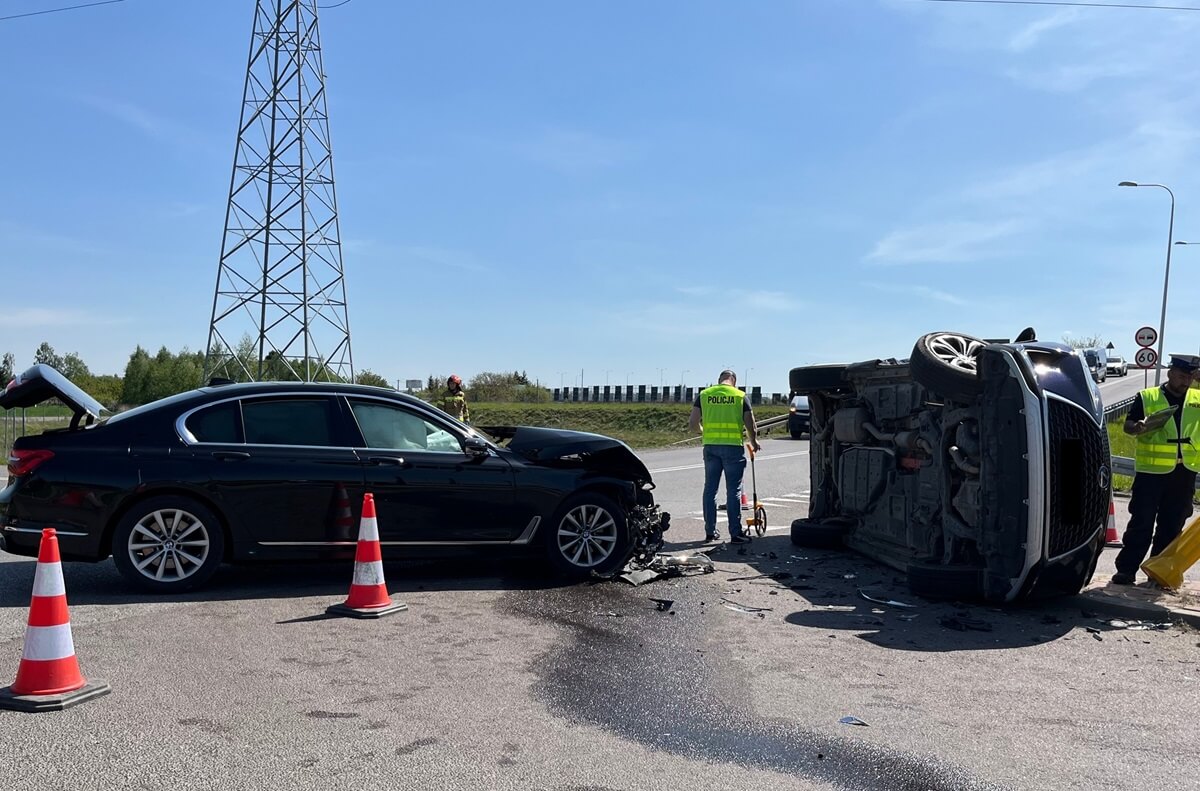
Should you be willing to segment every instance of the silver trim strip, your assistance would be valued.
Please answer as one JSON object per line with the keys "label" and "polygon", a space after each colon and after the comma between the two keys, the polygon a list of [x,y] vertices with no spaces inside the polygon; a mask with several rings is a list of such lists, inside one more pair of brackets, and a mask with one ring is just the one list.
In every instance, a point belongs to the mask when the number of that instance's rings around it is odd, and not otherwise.
{"label": "silver trim strip", "polygon": [[[7,525],[2,528],[6,532],[11,532],[41,534],[43,530],[42,528],[24,528]],[[85,537],[90,534],[84,532],[68,531],[55,528],[56,534],[60,536],[81,537]]]}

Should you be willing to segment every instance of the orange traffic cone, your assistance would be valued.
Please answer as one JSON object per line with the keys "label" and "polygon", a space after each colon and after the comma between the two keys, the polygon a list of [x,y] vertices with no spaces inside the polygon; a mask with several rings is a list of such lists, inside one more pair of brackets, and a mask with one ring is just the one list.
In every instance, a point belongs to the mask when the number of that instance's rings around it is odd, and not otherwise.
{"label": "orange traffic cone", "polygon": [[1106,547],[1120,548],[1124,546],[1116,529],[1115,518],[1115,507],[1112,499],[1110,496],[1110,502],[1106,529],[1105,542]]}
{"label": "orange traffic cone", "polygon": [[32,712],[60,710],[111,692],[109,685],[101,681],[87,682],[80,673],[72,638],[56,530],[47,527],[42,534],[22,657],[15,680],[11,686],[0,690],[0,708]]}
{"label": "orange traffic cone", "polygon": [[348,598],[344,603],[330,606],[327,610],[328,614],[364,618],[376,618],[407,609],[407,603],[393,602],[388,593],[384,578],[381,551],[373,495],[367,492],[364,498],[357,544],[353,577]]}

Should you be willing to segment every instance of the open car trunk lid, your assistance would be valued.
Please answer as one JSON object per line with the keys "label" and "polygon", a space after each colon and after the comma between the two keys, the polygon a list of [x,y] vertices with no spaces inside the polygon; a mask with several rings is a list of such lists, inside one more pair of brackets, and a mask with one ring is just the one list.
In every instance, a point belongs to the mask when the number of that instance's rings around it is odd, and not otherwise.
{"label": "open car trunk lid", "polygon": [[0,407],[6,410],[34,406],[56,397],[73,411],[72,427],[76,427],[86,415],[88,424],[98,418],[105,409],[101,404],[70,381],[54,368],[44,364],[37,364],[20,374],[9,383],[0,397]]}

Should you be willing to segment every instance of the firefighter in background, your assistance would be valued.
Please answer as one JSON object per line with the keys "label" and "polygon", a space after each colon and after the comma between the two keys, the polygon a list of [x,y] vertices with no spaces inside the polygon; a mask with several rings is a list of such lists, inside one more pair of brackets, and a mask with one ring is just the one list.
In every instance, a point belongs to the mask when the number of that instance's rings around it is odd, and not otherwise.
{"label": "firefighter in background", "polygon": [[[1136,573],[1148,550],[1156,556],[1178,536],[1186,519],[1192,514],[1196,477],[1200,469],[1200,390],[1190,387],[1194,376],[1200,371],[1200,358],[1184,355],[1173,355],[1164,385],[1143,390],[1127,416],[1123,431],[1137,438],[1135,453],[1135,474],[1129,506],[1130,519],[1123,537],[1124,546],[1115,560],[1116,571],[1111,581],[1116,584],[1129,585],[1136,583]],[[1147,417],[1175,406],[1177,411],[1160,427],[1147,426]]]}
{"label": "firefighter in background", "polygon": [[469,422],[470,417],[465,394],[462,385],[462,379],[456,374],[451,374],[447,381],[447,387],[441,397],[439,405],[442,410],[464,423]]}

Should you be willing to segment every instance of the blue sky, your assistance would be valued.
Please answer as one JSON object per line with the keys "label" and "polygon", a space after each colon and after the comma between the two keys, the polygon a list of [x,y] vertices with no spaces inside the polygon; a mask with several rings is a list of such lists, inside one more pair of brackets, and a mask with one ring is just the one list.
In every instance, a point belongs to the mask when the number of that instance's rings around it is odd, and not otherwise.
{"label": "blue sky", "polygon": [[[791,366],[907,355],[917,335],[940,328],[1005,338],[1032,324],[1043,338],[1099,334],[1130,356],[1136,327],[1159,324],[1169,202],[1162,189],[1117,189],[1118,180],[1167,183],[1176,194],[1175,239],[1200,239],[1200,62],[1194,56],[1200,13],[931,3],[908,0],[430,3],[354,0],[320,13],[355,364],[394,379],[521,368],[547,385],[640,383],[707,384],[727,364],[767,391],[784,391]],[[121,4],[0,22],[3,184],[0,194],[0,347],[28,365],[39,342],[80,353],[97,373],[119,373],[135,346],[203,349],[207,336],[254,4],[249,0],[127,0]],[[1174,250],[1166,335],[1168,352],[1200,348],[1200,320],[1188,301],[1200,288],[1200,244]],[[0,0],[0,16],[62,5],[51,0]]]}

